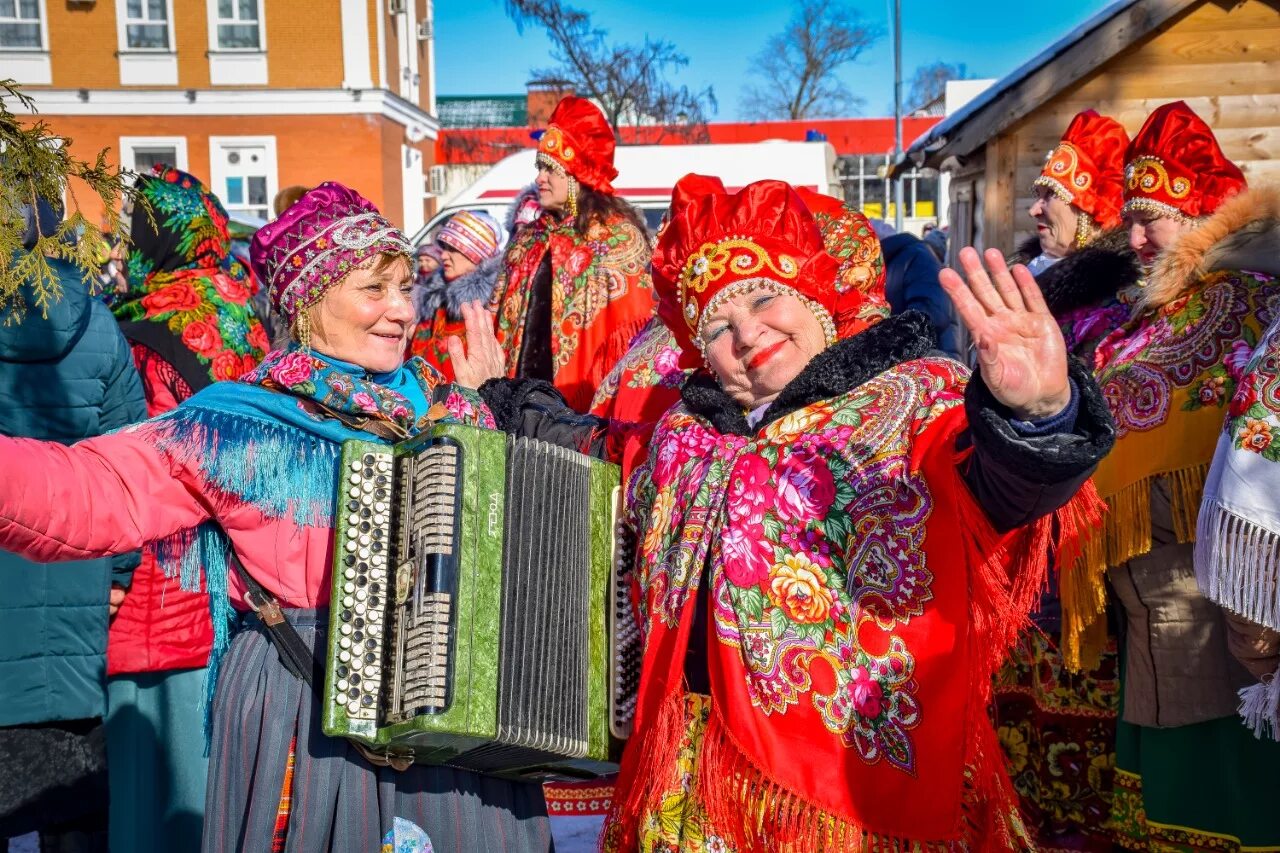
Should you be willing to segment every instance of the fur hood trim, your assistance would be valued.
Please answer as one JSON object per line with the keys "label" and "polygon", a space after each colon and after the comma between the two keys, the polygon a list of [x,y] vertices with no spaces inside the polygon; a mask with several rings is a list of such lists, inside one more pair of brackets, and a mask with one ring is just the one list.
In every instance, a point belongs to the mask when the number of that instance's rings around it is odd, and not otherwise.
{"label": "fur hood trim", "polygon": [[1248,190],[1230,199],[1198,226],[1181,237],[1177,243],[1160,257],[1150,275],[1144,293],[1144,307],[1161,307],[1175,300],[1191,289],[1200,278],[1214,271],[1242,269],[1280,276],[1280,186],[1270,185]]}
{"label": "fur hood trim", "polygon": [[521,207],[530,199],[537,200],[538,196],[538,191],[536,183],[530,183],[519,192],[508,207],[503,222],[509,240],[513,237],[517,229],[516,216]]}
{"label": "fur hood trim", "polygon": [[493,296],[499,275],[503,267],[503,253],[485,260],[473,270],[450,282],[444,281],[443,268],[436,269],[424,284],[415,284],[413,290],[413,300],[420,321],[430,319],[443,304],[447,307],[449,318],[456,321],[461,319],[461,306],[468,301],[480,300],[487,303]]}

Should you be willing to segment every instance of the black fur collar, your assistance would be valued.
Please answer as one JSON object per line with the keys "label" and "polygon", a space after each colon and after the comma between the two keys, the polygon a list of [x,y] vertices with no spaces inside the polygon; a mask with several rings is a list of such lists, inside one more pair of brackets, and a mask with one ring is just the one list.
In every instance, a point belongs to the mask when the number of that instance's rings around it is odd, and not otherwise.
{"label": "black fur collar", "polygon": [[461,320],[461,306],[468,301],[478,300],[485,302],[491,299],[502,267],[503,255],[499,254],[482,262],[473,270],[450,282],[444,281],[442,268],[436,269],[423,285],[415,283],[413,291],[413,300],[420,319],[429,319],[441,305],[446,305],[450,320]]}
{"label": "black fur collar", "polygon": [[[1042,271],[1036,277],[1051,313],[1058,316],[1078,308],[1099,303],[1138,281],[1141,271],[1137,257],[1128,246],[1128,231],[1122,228],[1114,228],[1101,234],[1085,247],[1073,252]],[[1008,259],[1008,264],[1027,263],[1042,254],[1038,238],[1032,237],[1022,243],[1015,254]]]}
{"label": "black fur collar", "polygon": [[838,342],[813,358],[804,369],[776,398],[755,428],[750,427],[741,406],[726,394],[712,375],[705,371],[697,371],[688,378],[682,388],[682,399],[689,412],[707,419],[718,432],[748,436],[777,419],[818,401],[846,393],[897,364],[922,357],[934,350],[932,327],[927,315],[911,310],[885,320],[855,336]]}
{"label": "black fur collar", "polygon": [[1139,281],[1140,267],[1137,257],[1128,244],[1128,232],[1120,227],[1101,234],[1087,246],[1070,254],[1041,272],[1037,279],[1051,312],[1057,316],[1078,308],[1099,303]]}

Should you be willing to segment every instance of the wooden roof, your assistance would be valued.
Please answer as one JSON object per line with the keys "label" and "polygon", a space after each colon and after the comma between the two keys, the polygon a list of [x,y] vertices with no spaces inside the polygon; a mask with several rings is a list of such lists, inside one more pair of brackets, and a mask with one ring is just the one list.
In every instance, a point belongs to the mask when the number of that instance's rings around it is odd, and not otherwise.
{"label": "wooden roof", "polygon": [[951,159],[960,164],[986,143],[1077,82],[1184,11],[1203,2],[1213,2],[1225,7],[1237,5],[1237,0],[1118,0],[1017,69],[995,83],[981,95],[916,139],[894,167],[895,175],[912,165],[938,168]]}

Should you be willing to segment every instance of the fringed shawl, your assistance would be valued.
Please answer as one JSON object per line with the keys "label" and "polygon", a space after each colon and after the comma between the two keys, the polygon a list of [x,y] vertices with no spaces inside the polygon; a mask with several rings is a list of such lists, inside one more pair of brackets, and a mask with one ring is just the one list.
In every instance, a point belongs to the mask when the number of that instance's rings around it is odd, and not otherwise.
{"label": "fringed shawl", "polygon": [[1093,481],[1109,509],[1103,528],[1086,543],[1081,560],[1061,574],[1064,655],[1071,669],[1087,668],[1096,661],[1104,635],[1106,569],[1151,551],[1152,545],[1150,490],[1157,479],[1165,478],[1170,490],[1176,540],[1185,543],[1195,541],[1203,488],[1233,393],[1250,356],[1280,308],[1280,280],[1268,273],[1248,272],[1243,263],[1262,256],[1257,250],[1259,243],[1275,246],[1277,229],[1242,217],[1251,209],[1245,201],[1275,200],[1273,193],[1251,193],[1243,200],[1232,200],[1207,222],[1185,236],[1158,263],[1143,297],[1147,310],[1103,341],[1096,350],[1097,377],[1117,425],[1117,444],[1100,465]]}
{"label": "fringed shawl", "polygon": [[946,359],[918,358],[890,368],[843,394],[793,410],[753,434],[726,433],[682,406],[666,414],[633,485],[646,642],[637,717],[604,836],[606,850],[635,850],[641,823],[660,806],[662,780],[677,758],[684,688],[683,669],[698,594],[707,594],[713,633],[708,656],[713,706],[691,787],[713,831],[739,850],[1015,849],[1016,802],[987,710],[993,676],[1040,593],[1055,525],[1070,540],[1090,515],[1090,488],[1056,514],[1005,536],[997,534],[961,478],[956,440],[967,424],[963,407],[964,368]]}

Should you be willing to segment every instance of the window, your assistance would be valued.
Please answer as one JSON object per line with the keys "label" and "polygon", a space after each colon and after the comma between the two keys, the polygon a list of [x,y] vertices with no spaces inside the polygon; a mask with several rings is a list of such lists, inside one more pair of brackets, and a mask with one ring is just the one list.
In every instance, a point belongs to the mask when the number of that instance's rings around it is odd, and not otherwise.
{"label": "window", "polygon": [[[894,191],[893,182],[885,178],[891,159],[889,155],[851,155],[840,158],[838,174],[843,186],[845,200],[854,205],[870,218],[877,218],[892,222],[895,217]],[[904,217],[908,219],[935,219],[938,214],[938,173],[933,170],[919,170],[914,168],[903,174]]]}
{"label": "window", "polygon": [[260,0],[216,0],[216,20],[214,25],[216,34],[216,48],[220,50],[260,50],[262,46],[261,31],[262,20]]}
{"label": "window", "polygon": [[0,49],[40,50],[44,48],[43,40],[41,10],[39,0],[0,0]]}
{"label": "window", "polygon": [[168,0],[125,0],[125,17],[124,22],[127,48],[133,50],[170,50],[169,19]]}
{"label": "window", "polygon": [[154,165],[161,164],[172,166],[185,171],[188,169],[186,137],[120,137],[121,167],[144,174],[148,173]]}
{"label": "window", "polygon": [[266,220],[270,217],[272,200],[277,189],[275,137],[210,137],[211,177],[214,191],[230,214],[239,214]]}

